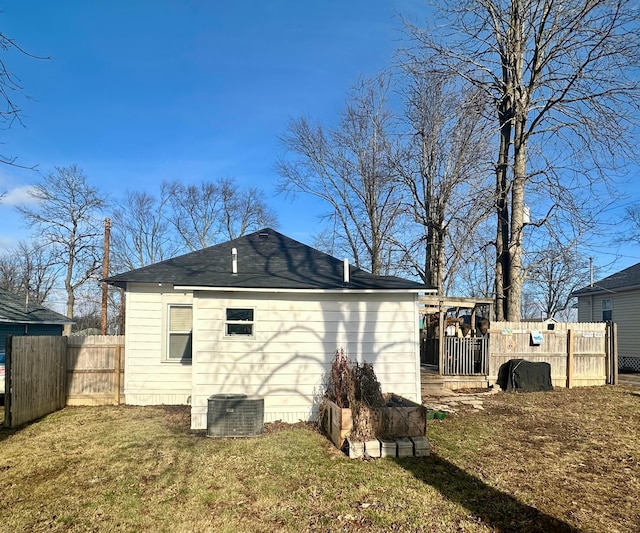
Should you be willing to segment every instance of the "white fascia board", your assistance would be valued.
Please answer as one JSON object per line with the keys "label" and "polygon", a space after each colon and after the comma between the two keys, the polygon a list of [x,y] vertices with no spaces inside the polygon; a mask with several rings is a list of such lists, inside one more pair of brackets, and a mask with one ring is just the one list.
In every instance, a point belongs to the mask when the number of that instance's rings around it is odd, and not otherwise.
{"label": "white fascia board", "polygon": [[174,290],[195,291],[232,292],[274,293],[332,294],[420,294],[425,293],[434,294],[436,289],[297,289],[275,288],[255,288],[233,287],[190,286],[173,285]]}

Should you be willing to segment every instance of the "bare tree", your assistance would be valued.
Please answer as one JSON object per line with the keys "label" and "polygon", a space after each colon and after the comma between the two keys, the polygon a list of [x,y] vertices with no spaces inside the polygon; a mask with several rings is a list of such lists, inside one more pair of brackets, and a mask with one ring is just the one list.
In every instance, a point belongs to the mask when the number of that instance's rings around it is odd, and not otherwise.
{"label": "bare tree", "polygon": [[186,248],[192,251],[210,246],[228,238],[234,238],[265,226],[276,225],[276,218],[263,200],[263,192],[253,187],[243,191],[231,178],[210,182],[203,182],[199,185],[187,185],[177,182],[172,182],[168,185],[171,205],[172,209],[168,219]]}
{"label": "bare tree", "polygon": [[277,218],[264,201],[264,192],[256,187],[243,190],[232,180],[227,178],[218,182],[220,192],[222,208],[220,215],[224,236],[230,240],[241,236],[264,227],[273,227],[277,225]]}
{"label": "bare tree", "polygon": [[188,250],[193,251],[210,246],[220,241],[221,229],[219,224],[222,200],[219,187],[216,183],[208,182],[203,182],[199,185],[187,185],[177,182],[169,183],[172,212],[169,219],[177,233]]}
{"label": "bare tree", "polygon": [[530,269],[528,279],[525,286],[525,291],[529,293],[530,299],[535,305],[536,309],[541,313],[543,318],[554,318],[569,308],[571,301],[571,293],[585,285],[589,282],[589,261],[585,258],[574,248],[566,249],[558,244],[552,244],[533,258],[533,265]]}
{"label": "bare tree", "polygon": [[43,304],[51,292],[57,279],[58,270],[48,251],[47,247],[36,241],[30,242],[21,241],[16,247],[0,255],[0,287],[13,293],[24,297],[34,304]]}
{"label": "bare tree", "polygon": [[476,229],[482,220],[491,212],[492,196],[488,181],[490,173],[489,131],[488,123],[481,113],[486,107],[482,94],[474,88],[463,88],[450,77],[426,71],[418,64],[410,61],[402,66],[406,76],[403,91],[405,110],[403,117],[409,128],[407,139],[397,170],[411,200],[409,211],[418,228],[417,237],[412,241],[406,242],[407,232],[401,236],[405,243],[400,245],[406,252],[405,258],[424,282],[436,286],[440,294],[445,294],[447,286],[453,280],[456,269],[462,260],[467,257],[478,236]]}
{"label": "bare tree", "polygon": [[158,198],[146,192],[133,191],[127,193],[126,197],[118,206],[112,215],[111,250],[112,257],[111,266],[114,271],[135,269],[170,258],[183,250],[176,241],[172,228],[167,219],[170,209],[170,186],[166,183],[162,183]]}
{"label": "bare tree", "polygon": [[394,227],[402,213],[399,184],[394,174],[396,144],[392,139],[392,115],[387,106],[387,96],[389,89],[389,76],[380,76],[372,80],[361,80],[350,95],[338,125],[325,131],[321,126],[313,126],[305,117],[292,120],[285,135],[280,138],[286,153],[275,166],[280,176],[279,191],[287,193],[303,193],[322,199],[330,208],[324,220],[329,223],[324,232],[324,242],[328,241],[326,230],[333,231],[332,239],[335,249],[351,255],[358,267],[367,269],[376,274],[387,274],[392,269],[394,249],[393,239]]}
{"label": "bare tree", "polygon": [[[492,297],[495,284],[494,278],[495,274],[495,248],[494,243],[480,237],[477,244],[467,250],[465,259],[460,265],[455,274],[454,280],[457,288],[457,293],[471,297],[486,298]],[[482,235],[486,221],[481,224],[483,230],[478,231],[478,235]]]}
{"label": "bare tree", "polygon": [[[19,103],[19,99],[27,99],[25,93],[18,77],[11,71],[6,62],[6,57],[12,52],[16,52],[25,56],[36,59],[46,59],[29,53],[4,33],[0,32],[0,127],[3,129],[8,129],[16,122],[22,125],[22,110]],[[16,162],[16,157],[0,154],[0,163],[25,168],[34,168],[20,165]]]}
{"label": "bare tree", "polygon": [[622,241],[627,242],[632,242],[636,244],[640,244],[640,204],[636,203],[626,207],[623,220],[629,227],[628,232],[622,237]]}
{"label": "bare tree", "polygon": [[[637,29],[640,19],[635,0],[569,0],[561,2],[549,0],[443,0],[438,3],[439,21],[444,17],[451,24],[426,30],[408,25],[416,43],[415,58],[435,70],[448,70],[484,92],[494,101],[494,122],[499,135],[499,144],[495,161],[497,226],[496,305],[498,319],[520,320],[522,289],[526,274],[523,264],[523,245],[526,222],[525,194],[534,187],[556,190],[560,183],[569,194],[601,189],[606,182],[608,170],[619,164],[617,155],[633,153],[635,145],[628,133],[637,120],[639,83],[635,77],[640,61],[640,34]],[[565,209],[565,203],[550,201],[539,206],[538,226],[548,214]],[[567,204],[580,207],[572,215],[574,219],[598,206],[592,201],[588,204],[583,200]],[[536,167],[537,158],[531,158],[531,150],[547,155],[541,167]]]}
{"label": "bare tree", "polygon": [[[23,205],[17,208],[27,223],[37,230],[42,241],[49,249],[55,263],[63,268],[64,285],[67,295],[66,316],[70,318],[74,317],[75,296],[76,290],[88,281],[98,275],[101,262],[102,238],[102,221],[99,215],[106,205],[106,199],[97,189],[89,185],[83,172],[75,166],[59,167],[31,189],[30,196],[38,202],[36,208]],[[65,334],[69,334],[71,330],[70,325],[65,325]]]}

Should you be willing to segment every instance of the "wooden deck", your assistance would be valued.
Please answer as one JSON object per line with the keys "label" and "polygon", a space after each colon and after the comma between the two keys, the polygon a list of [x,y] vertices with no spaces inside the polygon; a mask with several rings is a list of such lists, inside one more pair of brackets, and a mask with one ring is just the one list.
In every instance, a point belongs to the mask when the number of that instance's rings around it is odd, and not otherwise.
{"label": "wooden deck", "polygon": [[430,365],[421,365],[421,378],[422,388],[429,387],[438,387],[452,390],[467,389],[489,388],[490,384],[488,377],[483,375],[465,376],[443,376],[438,373],[437,367]]}

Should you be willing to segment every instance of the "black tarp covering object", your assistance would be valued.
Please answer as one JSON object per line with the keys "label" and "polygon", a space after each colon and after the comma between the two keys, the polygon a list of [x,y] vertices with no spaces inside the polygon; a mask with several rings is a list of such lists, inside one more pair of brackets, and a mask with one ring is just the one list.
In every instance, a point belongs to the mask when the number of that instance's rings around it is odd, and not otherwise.
{"label": "black tarp covering object", "polygon": [[549,363],[543,362],[533,362],[520,359],[512,359],[503,364],[499,369],[497,382],[503,391],[518,391],[525,392],[548,391],[553,390],[551,378],[551,367]]}

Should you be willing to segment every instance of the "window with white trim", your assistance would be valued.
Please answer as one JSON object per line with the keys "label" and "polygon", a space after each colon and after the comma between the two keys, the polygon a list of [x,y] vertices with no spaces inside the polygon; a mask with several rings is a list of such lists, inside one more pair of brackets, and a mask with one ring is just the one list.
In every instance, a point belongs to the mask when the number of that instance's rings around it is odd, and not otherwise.
{"label": "window with white trim", "polygon": [[611,321],[612,319],[612,300],[610,299],[603,299],[601,303],[602,307],[602,320],[605,321]]}
{"label": "window with white trim", "polygon": [[254,336],[254,308],[227,308],[225,316],[225,336]]}
{"label": "window with white trim", "polygon": [[192,359],[192,307],[185,305],[168,305],[168,335],[166,353],[166,360],[186,363],[190,363]]}

